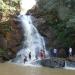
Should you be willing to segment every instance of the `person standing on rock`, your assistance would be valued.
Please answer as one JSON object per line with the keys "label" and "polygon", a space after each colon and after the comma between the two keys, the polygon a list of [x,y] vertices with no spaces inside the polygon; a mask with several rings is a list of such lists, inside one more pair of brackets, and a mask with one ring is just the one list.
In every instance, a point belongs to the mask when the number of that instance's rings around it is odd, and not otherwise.
{"label": "person standing on rock", "polygon": [[55,57],[57,57],[57,49],[55,49],[53,50],[54,56]]}
{"label": "person standing on rock", "polygon": [[69,56],[72,56],[72,48],[69,48]]}

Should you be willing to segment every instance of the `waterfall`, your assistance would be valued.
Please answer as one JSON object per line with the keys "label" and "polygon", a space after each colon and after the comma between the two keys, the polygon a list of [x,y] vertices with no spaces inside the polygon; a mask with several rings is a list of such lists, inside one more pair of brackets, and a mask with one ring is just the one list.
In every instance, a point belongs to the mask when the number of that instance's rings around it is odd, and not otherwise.
{"label": "waterfall", "polygon": [[[23,42],[23,48],[17,53],[16,58],[14,59],[14,62],[16,62],[16,63],[24,63],[25,56],[27,58],[27,62],[29,62],[34,60],[36,60],[37,57],[39,59],[39,54],[41,50],[44,50],[46,53],[45,42],[44,42],[44,38],[39,33],[35,26],[33,25],[33,23],[32,23],[32,16],[31,15],[25,15],[23,11],[21,11],[20,15],[18,17],[19,20],[20,20],[21,23],[21,26],[22,26],[24,33],[24,37],[25,38]],[[31,52],[31,59],[29,59],[29,54]],[[27,9],[26,9],[25,13],[26,13]],[[21,4],[24,3],[24,2],[21,3]],[[24,0],[22,0],[23,2]],[[30,1],[33,1],[33,0]],[[33,4],[34,5],[34,4]],[[21,5],[22,6],[22,5]],[[23,5],[24,6],[24,5]],[[23,7],[22,8],[23,8]]]}

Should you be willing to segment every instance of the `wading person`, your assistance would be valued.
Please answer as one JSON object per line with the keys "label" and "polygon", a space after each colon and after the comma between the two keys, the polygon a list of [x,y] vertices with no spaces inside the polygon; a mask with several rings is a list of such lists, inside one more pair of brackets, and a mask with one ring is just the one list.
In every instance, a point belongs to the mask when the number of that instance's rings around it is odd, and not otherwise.
{"label": "wading person", "polygon": [[41,50],[40,53],[40,58],[43,59],[45,58],[45,54],[44,50]]}
{"label": "wading person", "polygon": [[29,58],[31,61],[31,51],[29,54]]}
{"label": "wading person", "polygon": [[24,60],[24,64],[27,60],[27,56],[25,56]]}

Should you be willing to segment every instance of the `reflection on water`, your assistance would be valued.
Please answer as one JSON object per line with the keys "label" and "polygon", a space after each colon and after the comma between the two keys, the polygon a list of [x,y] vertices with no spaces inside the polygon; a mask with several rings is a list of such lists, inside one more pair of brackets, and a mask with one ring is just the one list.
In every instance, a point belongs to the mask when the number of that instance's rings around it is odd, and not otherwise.
{"label": "reflection on water", "polygon": [[5,63],[1,64],[0,65],[0,75],[64,75],[62,74],[67,75],[75,75],[75,71],[70,70],[56,69],[52,69],[44,67],[26,67],[18,65],[11,64]]}

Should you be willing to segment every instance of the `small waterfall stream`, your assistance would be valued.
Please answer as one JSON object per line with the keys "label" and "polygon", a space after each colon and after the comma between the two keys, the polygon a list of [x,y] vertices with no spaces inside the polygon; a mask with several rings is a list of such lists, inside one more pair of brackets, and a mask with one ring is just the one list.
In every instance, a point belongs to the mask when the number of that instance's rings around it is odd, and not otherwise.
{"label": "small waterfall stream", "polygon": [[[19,18],[22,24],[22,27],[24,31],[24,35],[25,39],[23,42],[23,49],[20,50],[17,54],[17,56],[21,56],[21,61],[19,58],[18,62],[22,62],[23,64],[25,56],[27,57],[27,60],[29,60],[29,54],[31,51],[31,60],[37,59],[36,58],[36,56],[39,57],[39,54],[40,50],[47,50],[45,48],[45,44],[44,39],[39,33],[35,27],[32,22],[30,14],[29,16],[27,15],[21,15],[23,16],[19,16]],[[17,61],[17,60],[16,59],[16,61]]]}

